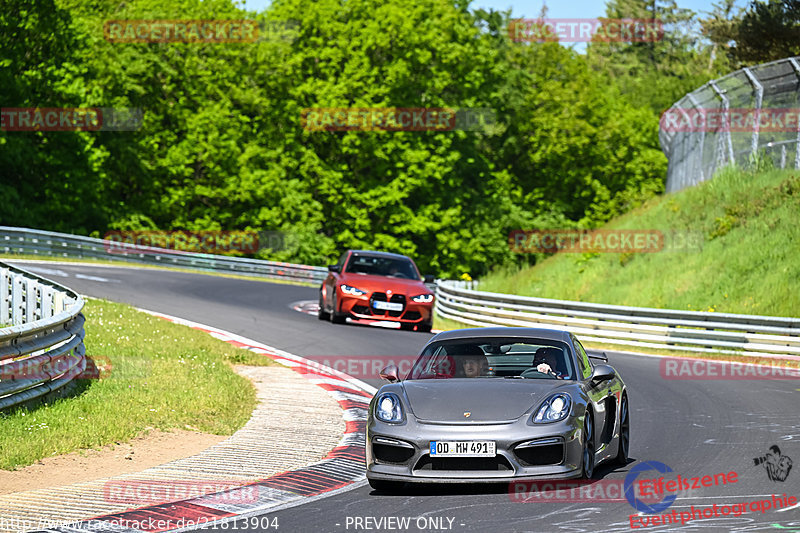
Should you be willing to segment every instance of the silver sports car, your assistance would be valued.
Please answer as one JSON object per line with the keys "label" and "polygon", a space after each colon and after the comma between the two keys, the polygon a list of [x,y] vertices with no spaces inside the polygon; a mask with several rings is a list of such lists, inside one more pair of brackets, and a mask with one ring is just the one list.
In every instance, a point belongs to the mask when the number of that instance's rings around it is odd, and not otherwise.
{"label": "silver sports car", "polygon": [[430,340],[403,381],[391,364],[380,373],[389,382],[376,393],[369,407],[366,440],[367,477],[372,488],[389,491],[403,482],[482,482],[539,479],[591,478],[595,465],[607,460],[627,463],[630,437],[629,408],[625,384],[611,365],[593,362],[575,336],[563,330],[500,327],[464,329],[440,333]]}

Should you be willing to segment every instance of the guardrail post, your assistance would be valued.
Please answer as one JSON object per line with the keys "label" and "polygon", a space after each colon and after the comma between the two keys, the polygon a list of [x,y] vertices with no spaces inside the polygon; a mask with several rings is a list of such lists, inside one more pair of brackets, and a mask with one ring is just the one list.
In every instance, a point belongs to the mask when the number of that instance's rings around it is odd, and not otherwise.
{"label": "guardrail post", "polygon": [[11,275],[9,269],[5,268],[0,268],[0,324],[7,324],[10,319],[11,321],[11,316],[9,304],[11,303]]}
{"label": "guardrail post", "polygon": [[11,318],[13,326],[23,323],[23,280],[21,276],[12,274],[12,287],[11,302],[10,304],[12,309]]}
{"label": "guardrail post", "polygon": [[54,291],[52,287],[48,286],[43,286],[41,294],[41,318],[50,318],[53,314],[53,305]]}
{"label": "guardrail post", "polygon": [[54,300],[54,314],[62,312],[66,307],[64,294],[60,292],[56,292]]}
{"label": "guardrail post", "polygon": [[25,322],[32,322],[37,320],[37,303],[38,281],[31,279],[25,279],[25,299],[26,303],[25,312]]}

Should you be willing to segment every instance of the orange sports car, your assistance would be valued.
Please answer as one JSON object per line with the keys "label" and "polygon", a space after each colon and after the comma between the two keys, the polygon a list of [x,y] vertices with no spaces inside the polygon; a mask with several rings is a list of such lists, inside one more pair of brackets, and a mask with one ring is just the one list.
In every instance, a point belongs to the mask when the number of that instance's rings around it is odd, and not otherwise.
{"label": "orange sports car", "polygon": [[431,331],[434,294],[425,284],[433,282],[433,276],[421,276],[414,262],[404,255],[376,251],[350,250],[342,254],[337,264],[328,266],[329,272],[320,289],[318,316],[320,320],[330,320],[334,323],[344,323],[347,318],[399,322],[402,329],[415,329],[425,332]]}

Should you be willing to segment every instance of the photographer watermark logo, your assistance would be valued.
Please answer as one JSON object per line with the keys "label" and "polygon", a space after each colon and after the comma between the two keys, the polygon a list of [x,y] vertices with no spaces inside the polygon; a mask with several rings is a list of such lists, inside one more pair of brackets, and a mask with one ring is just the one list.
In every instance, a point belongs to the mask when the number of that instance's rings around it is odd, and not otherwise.
{"label": "photographer watermark logo", "polygon": [[768,478],[772,481],[784,482],[787,478],[792,468],[792,460],[788,457],[781,454],[780,448],[776,445],[772,445],[764,456],[757,457],[753,459],[755,466],[763,465],[767,472]]}
{"label": "photographer watermark logo", "polygon": [[669,508],[678,497],[674,494],[670,494],[663,498],[660,502],[652,503],[644,501],[635,495],[634,484],[641,473],[653,470],[663,474],[674,471],[667,465],[658,461],[646,461],[636,465],[630,470],[625,479],[624,486],[624,494],[630,505],[640,512],[650,514],[657,514]]}

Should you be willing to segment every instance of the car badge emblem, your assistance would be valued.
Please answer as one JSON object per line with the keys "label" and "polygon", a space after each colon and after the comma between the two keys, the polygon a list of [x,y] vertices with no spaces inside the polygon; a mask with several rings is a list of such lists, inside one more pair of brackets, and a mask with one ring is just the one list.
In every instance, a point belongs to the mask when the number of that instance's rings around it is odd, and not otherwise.
{"label": "car badge emblem", "polygon": [[463,414],[465,418],[469,418],[471,416],[471,412],[464,412]]}
{"label": "car badge emblem", "polygon": [[385,291],[387,292],[387,295],[391,295],[392,293],[392,291],[390,290]]}

